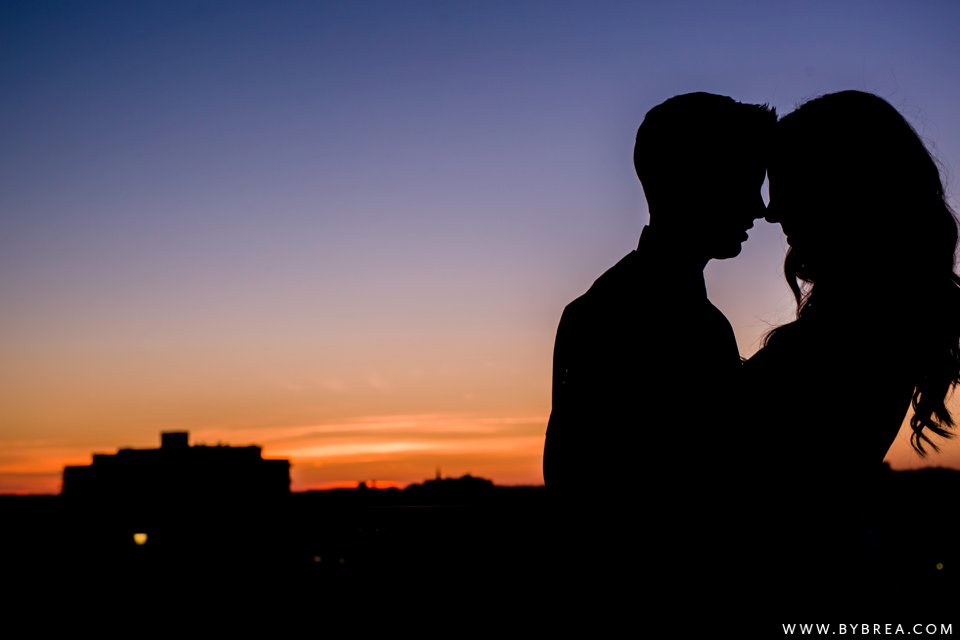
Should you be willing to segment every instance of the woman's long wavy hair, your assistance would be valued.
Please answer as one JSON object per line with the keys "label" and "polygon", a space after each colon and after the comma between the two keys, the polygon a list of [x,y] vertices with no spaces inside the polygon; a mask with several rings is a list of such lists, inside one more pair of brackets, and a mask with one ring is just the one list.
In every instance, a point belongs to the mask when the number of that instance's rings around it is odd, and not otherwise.
{"label": "woman's long wavy hair", "polygon": [[[785,277],[798,303],[797,324],[851,295],[852,282],[856,298],[871,305],[887,304],[880,328],[902,351],[914,385],[911,445],[922,456],[926,445],[939,450],[928,434],[951,438],[954,419],[945,403],[950,392],[960,381],[960,280],[954,270],[958,236],[957,220],[947,203],[937,163],[912,127],[895,108],[878,96],[858,91],[845,91],[814,98],[780,120],[777,126],[777,149],[771,162],[771,205],[776,197],[775,174],[802,176],[795,186],[803,201],[797,214],[814,228],[816,243],[791,247],[784,262]],[[767,335],[768,341],[780,328]]]}

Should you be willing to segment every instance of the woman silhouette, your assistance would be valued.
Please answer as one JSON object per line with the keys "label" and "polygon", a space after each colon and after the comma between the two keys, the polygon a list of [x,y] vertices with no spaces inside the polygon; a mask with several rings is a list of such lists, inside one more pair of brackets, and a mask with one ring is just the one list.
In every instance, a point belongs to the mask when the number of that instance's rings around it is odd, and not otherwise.
{"label": "woman silhouette", "polygon": [[870,549],[860,512],[869,501],[872,482],[883,468],[882,461],[912,406],[911,442],[919,455],[936,446],[935,438],[949,436],[953,421],[944,399],[960,378],[960,281],[953,270],[958,237],[957,222],[946,202],[938,167],[914,130],[888,102],[872,94],[846,90],[809,101],[777,123],[776,147],[769,169],[770,203],[766,220],[781,224],[789,245],[783,271],[798,303],[797,319],[770,332],[762,349],[744,365],[752,433],[763,441],[757,456],[767,484],[777,493],[758,526],[765,540],[765,562],[800,583],[807,577],[823,584],[826,569],[835,588],[844,588],[842,576],[857,572],[833,571],[839,567],[865,569],[864,554]]}

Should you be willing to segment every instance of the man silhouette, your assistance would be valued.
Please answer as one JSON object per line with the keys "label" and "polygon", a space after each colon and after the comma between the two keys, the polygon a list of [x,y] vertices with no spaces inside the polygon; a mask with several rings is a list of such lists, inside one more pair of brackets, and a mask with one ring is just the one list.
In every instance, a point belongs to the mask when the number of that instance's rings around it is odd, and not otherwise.
{"label": "man silhouette", "polygon": [[[731,323],[707,299],[702,271],[709,260],[738,256],[754,220],[766,213],[760,190],[766,172],[765,150],[777,119],[772,107],[739,103],[728,97],[696,92],[674,97],[648,111],[637,133],[634,162],[648,205],[650,220],[642,232],[638,246],[564,309],[556,337],[553,374],[553,405],[546,436],[544,456],[544,482],[580,530],[630,528],[630,544],[656,547],[658,563],[683,563],[683,548],[699,546],[704,536],[712,534],[718,507],[727,498],[722,467],[739,436],[727,430],[733,410],[733,393],[741,362]],[[587,534],[593,545],[605,544]]]}

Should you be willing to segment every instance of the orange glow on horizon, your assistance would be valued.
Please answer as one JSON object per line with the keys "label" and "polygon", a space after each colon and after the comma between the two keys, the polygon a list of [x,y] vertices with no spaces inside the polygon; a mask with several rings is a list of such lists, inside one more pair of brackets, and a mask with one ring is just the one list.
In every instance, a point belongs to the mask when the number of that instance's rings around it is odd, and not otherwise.
{"label": "orange glow on horizon", "polygon": [[[303,487],[300,491],[330,490],[333,489],[355,489],[359,488],[359,482],[337,481],[322,483],[312,486]],[[390,489],[394,488],[403,489],[413,483],[400,482],[391,480],[370,480],[364,482],[369,489]]]}
{"label": "orange glow on horizon", "polygon": [[[416,413],[351,417],[306,425],[229,429],[197,429],[191,432],[192,444],[261,445],[265,458],[285,458],[291,460],[292,491],[357,487],[359,481],[378,488],[402,487],[433,478],[439,468],[445,477],[457,477],[467,474],[488,478],[501,485],[540,485],[543,441],[547,415],[500,416],[448,413]],[[95,446],[58,444],[44,440],[10,441],[0,458],[0,494],[59,494],[64,465],[89,465],[94,452],[114,453],[120,446],[107,446],[101,436]],[[898,470],[936,466],[960,468],[960,456],[955,449],[921,458],[909,447],[909,427],[905,425],[885,460]],[[153,433],[147,441],[135,442],[135,448],[159,447],[158,434]]]}
{"label": "orange glow on horizon", "polygon": [[[546,416],[510,417],[447,413],[365,416],[309,425],[230,429],[199,429],[191,432],[191,444],[259,445],[265,458],[285,458],[291,460],[292,491],[356,487],[361,481],[377,488],[403,487],[432,478],[440,468],[446,478],[469,474],[491,479],[498,485],[542,485],[541,462]],[[0,493],[60,493],[63,466],[91,464],[93,452],[115,453],[119,446],[74,447],[50,447],[44,443],[14,442],[0,461]],[[159,446],[159,434],[154,434],[149,442],[136,442],[134,448],[153,448]]]}

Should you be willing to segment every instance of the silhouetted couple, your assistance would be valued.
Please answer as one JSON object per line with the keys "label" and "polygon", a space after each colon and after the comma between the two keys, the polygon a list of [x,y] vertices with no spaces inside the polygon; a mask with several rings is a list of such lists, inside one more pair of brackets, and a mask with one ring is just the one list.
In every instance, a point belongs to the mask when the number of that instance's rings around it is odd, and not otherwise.
{"label": "silhouetted couple", "polygon": [[[845,91],[814,99],[778,121],[773,109],[700,92],[674,97],[649,111],[638,129],[634,160],[651,216],[636,248],[565,309],[558,329],[554,357],[553,402],[544,455],[544,480],[561,507],[560,535],[568,545],[585,544],[589,558],[571,580],[607,580],[619,570],[665,599],[731,601],[736,572],[745,572],[753,587],[748,596],[802,598],[816,588],[824,599],[864,585],[881,572],[871,555],[876,546],[861,512],[875,497],[870,486],[909,409],[913,445],[921,455],[934,436],[947,436],[953,421],[944,399],[960,378],[960,290],[954,268],[958,226],[946,202],[937,165],[907,121],[888,102],[868,93]],[[707,299],[702,271],[709,260],[737,257],[755,219],[782,225],[789,245],[783,272],[798,304],[797,320],[768,332],[761,350],[742,362],[731,324]],[[769,176],[769,207],[764,207],[760,187]]]}

